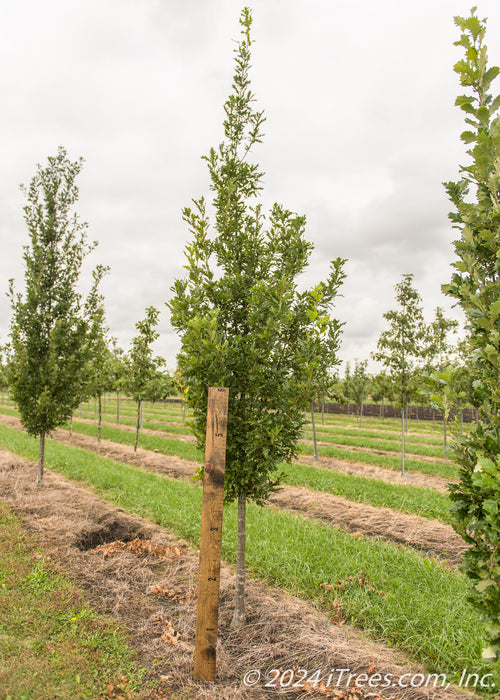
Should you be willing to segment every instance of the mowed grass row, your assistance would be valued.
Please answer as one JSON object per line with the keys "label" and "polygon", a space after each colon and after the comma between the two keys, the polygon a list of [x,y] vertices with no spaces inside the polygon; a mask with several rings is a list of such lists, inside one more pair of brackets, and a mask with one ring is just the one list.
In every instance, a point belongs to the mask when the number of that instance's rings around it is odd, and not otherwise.
{"label": "mowed grass row", "polygon": [[[360,447],[369,450],[380,450],[401,453],[401,441],[396,435],[391,440],[372,431],[356,431],[341,429],[338,430],[333,429],[327,433],[317,430],[317,440],[331,443],[335,445]],[[442,458],[443,452],[442,439],[431,445],[432,438],[415,438],[406,440],[407,452],[419,455]],[[166,422],[156,422],[150,419],[151,413],[146,413],[143,422],[143,427],[148,429],[168,432],[183,435],[191,434],[188,426],[176,425],[171,425]],[[120,425],[136,426],[136,418],[120,414]],[[75,418],[81,417],[93,420],[95,416],[93,411],[84,411],[76,414]],[[107,422],[114,422],[113,414],[103,413],[103,420]],[[301,445],[307,445],[307,449],[312,449],[309,445],[300,440]],[[312,432],[307,436],[312,439]],[[164,418],[167,414],[161,414]]]}
{"label": "mowed grass row", "polygon": [[[388,443],[380,443],[379,449],[389,448],[397,454],[393,455],[380,455],[375,452],[373,444],[365,449],[355,450],[343,449],[341,440],[335,440],[336,445],[328,446],[322,445],[318,446],[318,455],[356,462],[360,462],[396,470],[401,470],[401,458],[395,446]],[[441,476],[448,479],[455,479],[457,475],[457,468],[452,462],[426,461],[406,457],[405,464],[407,472],[412,470],[426,474]],[[300,453],[307,455],[314,455],[314,445],[300,441]],[[178,434],[188,434],[189,428],[181,428],[175,431]],[[78,430],[83,432],[80,427],[84,424],[74,420],[74,425],[78,424]],[[163,451],[159,443],[152,448],[147,447],[147,449],[159,449]],[[144,435],[140,435],[141,446],[147,446],[143,439]],[[169,428],[160,425],[160,430],[171,432]],[[349,439],[344,443],[346,447],[352,442],[356,442]],[[159,436],[153,439],[169,439]],[[153,425],[144,423],[144,427],[149,427]],[[439,457],[441,453],[440,450],[436,450]],[[366,445],[360,440],[362,447]],[[153,430],[158,428],[154,425]],[[425,447],[422,452],[426,452]],[[433,452],[432,448],[428,451]]]}
{"label": "mowed grass row", "polygon": [[[333,470],[297,463],[292,464],[280,464],[277,469],[284,474],[283,483],[300,486],[316,491],[335,494],[357,502],[366,503],[376,507],[387,507],[394,510],[429,518],[434,518],[446,523],[450,522],[449,508],[451,503],[446,495],[429,489],[388,483],[360,476],[342,474]],[[204,458],[194,443],[185,443],[171,438],[141,434],[139,441],[140,446],[149,450],[158,450],[164,454],[177,456],[181,458],[202,463]],[[109,426],[102,426],[102,438],[123,444],[134,445],[135,433]],[[97,429],[95,425],[73,421],[73,430],[97,438]]]}
{"label": "mowed grass row", "polygon": [[[278,469],[283,475],[283,483],[325,493],[332,493],[356,502],[369,504],[375,507],[386,507],[396,511],[438,520],[446,524],[451,522],[449,510],[451,504],[447,496],[431,489],[410,486],[405,483],[400,485],[383,482],[376,479],[354,475],[348,475],[322,467],[295,463],[293,464],[279,464]],[[176,456],[190,461],[203,462],[203,456],[194,443],[186,443],[170,438],[140,434],[139,445],[145,449],[159,451],[163,454]],[[131,446],[134,442],[134,432],[106,425],[102,427],[102,438]],[[73,425],[74,432],[97,438],[97,429],[95,425],[74,420]],[[2,412],[12,415],[18,415],[14,410],[2,408]]]}
{"label": "mowed grass row", "polygon": [[[397,647],[435,672],[443,672],[457,679],[464,667],[477,670],[481,651],[482,635],[480,620],[466,599],[468,586],[463,575],[412,550],[364,537],[355,538],[340,530],[290,514],[249,504],[247,518],[247,568],[253,575],[321,606],[328,615],[338,615],[338,600],[343,614],[353,624],[363,628],[376,638]],[[195,544],[199,542],[201,515],[201,487],[185,481],[176,481],[78,449],[47,440],[47,465],[54,470],[91,488],[109,501],[126,510],[149,518]],[[6,449],[31,460],[37,460],[38,442],[23,432],[0,425],[0,444]],[[237,531],[237,508],[232,504],[224,508],[223,558],[234,563]],[[500,671],[498,663],[494,670],[496,683],[500,683]]]}

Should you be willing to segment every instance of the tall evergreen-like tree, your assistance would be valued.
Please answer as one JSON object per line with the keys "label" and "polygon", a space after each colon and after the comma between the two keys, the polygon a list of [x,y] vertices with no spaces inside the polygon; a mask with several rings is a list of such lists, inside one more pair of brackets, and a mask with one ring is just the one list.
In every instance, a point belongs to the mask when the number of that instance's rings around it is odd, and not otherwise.
{"label": "tall evergreen-like tree", "polygon": [[88,359],[88,321],[86,317],[84,300],[76,287],[83,261],[95,245],[88,245],[85,225],[72,210],[79,196],[75,180],[82,167],[82,160],[70,162],[64,149],[60,148],[57,155],[49,158],[46,168],[39,167],[28,188],[23,188],[27,200],[24,210],[24,217],[29,231],[30,243],[24,247],[25,277],[25,295],[15,292],[13,279],[10,285],[10,297],[13,314],[10,327],[10,342],[7,348],[8,358],[8,379],[12,395],[19,409],[22,424],[29,433],[40,438],[37,484],[43,481],[45,436],[56,427],[66,422],[80,402],[85,382],[85,366]]}
{"label": "tall evergreen-like tree", "polygon": [[464,111],[467,127],[460,137],[468,147],[469,164],[460,168],[461,175],[458,181],[444,184],[454,208],[449,217],[461,234],[454,244],[456,256],[451,282],[443,286],[443,291],[457,300],[465,312],[470,344],[470,362],[474,379],[472,383],[473,403],[480,408],[480,423],[461,439],[455,452],[460,468],[460,482],[451,488],[455,528],[469,545],[463,559],[463,566],[472,582],[472,599],[484,617],[486,633],[490,644],[483,653],[484,659],[495,659],[500,653],[500,355],[500,118],[498,114],[500,95],[492,96],[489,87],[500,71],[498,67],[488,67],[487,48],[484,42],[487,22],[478,18],[474,8],[469,18],[456,17],[455,22],[461,32],[460,39],[454,44],[463,48],[464,56],[454,67],[467,94],[457,97],[456,104]]}
{"label": "tall evergreen-like tree", "polygon": [[402,421],[402,471],[404,475],[404,426],[405,414],[408,398],[412,391],[412,377],[416,362],[422,356],[422,341],[424,329],[424,322],[421,297],[413,285],[413,274],[404,274],[402,280],[395,286],[398,308],[386,312],[383,316],[390,326],[380,334],[377,344],[377,351],[373,353],[374,359],[381,362],[390,374],[394,384],[394,393],[399,399]]}
{"label": "tall evergreen-like tree", "polygon": [[240,17],[242,38],[235,52],[235,67],[232,92],[225,104],[224,142],[206,157],[214,199],[214,235],[210,231],[210,224],[204,199],[194,200],[194,207],[185,209],[183,214],[193,237],[186,250],[188,276],[175,282],[173,299],[169,302],[172,324],[183,340],[178,362],[187,401],[194,413],[193,428],[200,447],[204,448],[208,386],[229,387],[229,410],[225,486],[226,502],[238,500],[237,578],[233,627],[244,623],[246,504],[249,499],[262,504],[279,483],[278,463],[294,459],[308,403],[321,389],[327,369],[335,364],[341,324],[330,318],[329,311],[343,279],[342,260],[334,260],[328,279],[311,289],[298,292],[297,277],[306,269],[312,246],[304,237],[305,219],[275,203],[267,220],[258,201],[263,179],[258,165],[250,161],[251,148],[262,139],[263,112],[254,110],[249,78],[251,38],[251,14],[246,7]]}

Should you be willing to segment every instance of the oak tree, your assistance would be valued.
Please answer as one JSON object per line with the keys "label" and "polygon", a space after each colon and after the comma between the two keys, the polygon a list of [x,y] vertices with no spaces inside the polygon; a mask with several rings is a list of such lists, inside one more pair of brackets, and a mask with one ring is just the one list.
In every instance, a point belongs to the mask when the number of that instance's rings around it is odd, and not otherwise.
{"label": "oak tree", "polygon": [[306,268],[313,245],[304,238],[305,218],[275,203],[267,219],[257,198],[263,186],[259,166],[250,160],[250,149],[262,139],[263,111],[255,111],[249,78],[251,39],[251,13],[246,7],[240,17],[242,37],[235,51],[235,67],[232,91],[224,106],[224,141],[206,157],[213,194],[213,234],[204,198],[193,200],[193,207],[184,209],[183,216],[193,236],[186,250],[188,276],[177,280],[172,290],[174,295],[169,304],[172,324],[183,340],[178,360],[187,402],[193,411],[192,425],[200,448],[204,450],[208,386],[229,387],[229,409],[225,485],[225,500],[238,502],[237,578],[233,627],[244,623],[246,504],[249,499],[262,505],[281,480],[276,466],[297,456],[297,443],[302,431],[305,411],[321,386],[328,367],[335,365],[341,324],[329,316],[330,308],[343,279],[342,260],[333,261],[328,279],[304,291],[298,291],[297,278]]}
{"label": "oak tree", "polygon": [[413,274],[403,274],[401,282],[395,285],[397,308],[386,312],[383,316],[388,323],[388,328],[382,332],[377,342],[377,351],[372,354],[374,359],[382,363],[393,380],[395,396],[399,398],[402,422],[402,474],[406,473],[404,467],[405,452],[404,441],[404,429],[405,413],[408,399],[413,390],[412,378],[416,362],[422,356],[422,340],[424,328],[424,322],[421,297],[413,285]]}
{"label": "oak tree", "polygon": [[168,394],[168,389],[164,373],[160,368],[166,364],[163,357],[153,355],[152,343],[160,336],[156,329],[159,318],[159,312],[154,306],[146,308],[144,319],[135,324],[138,332],[131,342],[131,347],[125,358],[125,363],[127,370],[124,385],[125,391],[136,403],[137,408],[136,427],[134,446],[134,455],[136,455],[141,421],[141,410],[144,401],[154,401]]}
{"label": "oak tree", "polygon": [[456,104],[465,114],[466,129],[461,135],[462,141],[467,144],[468,164],[460,168],[458,181],[445,183],[446,189],[454,208],[450,215],[453,226],[459,230],[459,237],[454,243],[456,258],[451,282],[443,286],[443,291],[458,301],[465,313],[471,351],[469,361],[473,368],[473,403],[479,406],[480,420],[468,435],[460,437],[455,453],[460,469],[460,482],[451,487],[455,528],[469,546],[463,557],[463,566],[472,583],[471,598],[483,616],[489,645],[483,652],[484,659],[495,659],[500,653],[500,355],[500,118],[498,114],[500,95],[493,97],[490,91],[491,84],[500,71],[498,67],[489,67],[485,42],[486,20],[479,20],[474,7],[469,18],[456,17],[455,22],[462,34],[455,44],[463,49],[463,55],[454,68],[466,93],[457,97]]}
{"label": "oak tree", "polygon": [[80,402],[85,382],[85,366],[88,359],[88,319],[85,312],[85,303],[77,286],[83,260],[96,245],[87,243],[87,224],[80,221],[73,208],[78,198],[78,189],[74,181],[82,168],[82,159],[73,162],[68,159],[65,149],[60,147],[56,156],[49,157],[47,167],[39,166],[28,188],[23,188],[26,198],[24,216],[31,241],[24,248],[25,276],[25,295],[16,292],[11,279],[9,295],[13,312],[10,327],[10,341],[7,347],[9,387],[20,412],[21,422],[29,434],[40,437],[37,485],[43,482],[45,439],[47,433],[66,422]]}

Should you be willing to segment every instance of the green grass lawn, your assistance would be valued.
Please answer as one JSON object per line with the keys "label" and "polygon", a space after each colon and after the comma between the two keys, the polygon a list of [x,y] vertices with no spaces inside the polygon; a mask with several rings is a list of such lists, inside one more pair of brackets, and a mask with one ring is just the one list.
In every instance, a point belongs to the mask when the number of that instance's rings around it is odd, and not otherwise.
{"label": "green grass lawn", "polygon": [[[249,571],[264,581],[281,587],[322,607],[327,615],[334,615],[334,600],[340,601],[341,611],[352,624],[363,628],[375,638],[395,646],[426,665],[430,671],[444,672],[457,678],[464,668],[478,669],[482,642],[482,631],[479,618],[467,601],[468,585],[463,575],[411,549],[363,537],[354,538],[342,530],[286,513],[249,504],[247,520],[247,562]],[[52,469],[91,488],[111,502],[129,511],[149,518],[196,544],[199,540],[201,505],[201,488],[186,481],[176,481],[78,449],[47,440],[47,463]],[[33,460],[38,456],[38,442],[22,432],[0,425],[0,443],[4,448]],[[232,504],[225,507],[223,546],[223,557],[230,562],[235,560],[237,508]],[[494,668],[496,682],[500,684],[500,668],[498,663]]]}
{"label": "green grass lawn", "polygon": [[[322,467],[300,464],[281,464],[278,469],[284,474],[284,483],[296,486],[302,486],[309,489],[339,495],[354,501],[369,504],[376,507],[388,507],[394,510],[429,518],[434,518],[446,523],[450,523],[448,497],[431,489],[419,488],[404,484],[391,484],[367,477],[347,475]],[[174,455],[192,461],[203,462],[203,456],[194,444],[181,442],[175,439],[141,434],[139,440],[139,446],[169,455]],[[135,433],[106,425],[102,429],[102,438],[122,444],[133,445]],[[97,430],[96,425],[73,420],[73,431],[97,438]],[[0,412],[17,415],[13,409],[0,408]]]}

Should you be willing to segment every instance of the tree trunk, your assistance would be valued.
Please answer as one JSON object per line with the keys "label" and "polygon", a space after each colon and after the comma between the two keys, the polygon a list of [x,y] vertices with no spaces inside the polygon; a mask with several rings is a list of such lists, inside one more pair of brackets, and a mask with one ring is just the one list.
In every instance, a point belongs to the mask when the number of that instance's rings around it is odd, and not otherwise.
{"label": "tree trunk", "polygon": [[118,426],[120,422],[120,393],[121,392],[117,391],[117,422]]}
{"label": "tree trunk", "polygon": [[322,419],[322,426],[326,425],[325,424],[325,404],[324,397],[322,397],[321,411]]}
{"label": "tree trunk", "polygon": [[134,456],[136,456],[138,440],[139,432],[140,428],[141,412],[141,406],[142,402],[140,399],[137,403],[137,413],[136,430],[134,446]]}
{"label": "tree trunk", "polygon": [[246,623],[245,604],[245,554],[246,532],[246,491],[242,491],[239,496],[238,505],[238,531],[237,554],[236,582],[235,589],[235,604],[231,627],[234,629],[239,629]]}
{"label": "tree trunk", "polygon": [[446,417],[443,413],[444,439],[444,454],[445,460],[447,457],[447,422]]}
{"label": "tree trunk", "polygon": [[402,433],[402,469],[401,473],[404,477],[405,473],[405,412],[404,407],[401,411]]}
{"label": "tree trunk", "polygon": [[318,458],[317,439],[315,423],[314,406],[314,401],[312,401],[311,404],[312,427],[313,432],[314,452],[314,456],[316,460]]}
{"label": "tree trunk", "polygon": [[41,486],[43,484],[44,472],[44,464],[45,442],[45,432],[41,432],[40,435],[39,451],[38,468],[37,473],[36,482],[35,482],[37,486]]}
{"label": "tree trunk", "polygon": [[98,442],[99,444],[101,440],[101,436],[102,414],[102,400],[101,393],[99,393],[98,396]]}
{"label": "tree trunk", "polygon": [[363,410],[364,398],[364,386],[363,388],[361,398],[361,402],[359,416],[359,427],[361,427],[362,423]]}
{"label": "tree trunk", "polygon": [[72,437],[72,433],[73,419],[73,413],[70,418],[69,429],[69,437]]}

